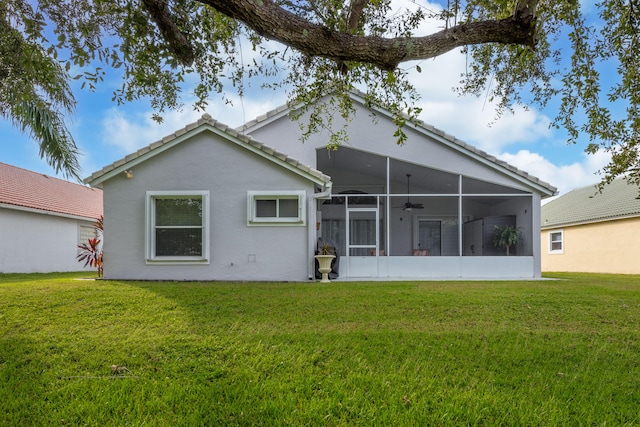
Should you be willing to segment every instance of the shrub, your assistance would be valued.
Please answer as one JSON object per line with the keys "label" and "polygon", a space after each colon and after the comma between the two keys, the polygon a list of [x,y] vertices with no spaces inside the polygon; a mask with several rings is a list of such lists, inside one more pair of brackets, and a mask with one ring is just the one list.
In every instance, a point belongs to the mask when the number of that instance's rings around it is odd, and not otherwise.
{"label": "shrub", "polygon": [[82,250],[77,256],[78,262],[84,262],[84,267],[89,266],[96,269],[99,277],[103,277],[103,249],[101,244],[103,232],[103,218],[101,215],[94,225],[97,231],[98,237],[88,239],[87,243],[83,243],[77,247]]}

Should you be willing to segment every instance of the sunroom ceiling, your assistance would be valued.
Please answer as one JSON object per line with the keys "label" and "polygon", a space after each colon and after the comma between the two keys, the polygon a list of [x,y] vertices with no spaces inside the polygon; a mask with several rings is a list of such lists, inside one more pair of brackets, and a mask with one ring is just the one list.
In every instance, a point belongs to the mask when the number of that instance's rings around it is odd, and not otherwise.
{"label": "sunroom ceiling", "polygon": [[[317,150],[317,169],[330,176],[335,189],[348,189],[379,188],[378,192],[385,192],[387,164],[386,157],[346,147],[341,147],[336,151],[330,151],[323,149]],[[458,176],[451,173],[392,158],[389,165],[390,173],[390,194],[406,194],[408,190],[407,174],[410,174],[409,189],[410,194],[458,194]],[[469,178],[464,178],[464,192],[476,194],[495,194],[518,193],[523,192],[514,189]]]}

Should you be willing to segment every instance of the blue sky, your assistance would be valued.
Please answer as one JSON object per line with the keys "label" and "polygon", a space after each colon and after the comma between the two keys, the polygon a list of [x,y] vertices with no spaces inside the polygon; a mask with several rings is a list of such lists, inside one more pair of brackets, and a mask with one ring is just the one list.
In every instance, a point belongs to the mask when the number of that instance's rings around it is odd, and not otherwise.
{"label": "blue sky", "polygon": [[[550,119],[556,114],[553,110],[541,110],[533,106],[528,109],[519,108],[495,121],[495,107],[483,98],[460,97],[452,91],[465,67],[465,57],[456,50],[435,59],[420,62],[421,73],[412,72],[416,64],[402,65],[412,73],[412,81],[421,93],[422,120],[519,168],[557,187],[561,194],[575,188],[595,183],[600,179],[595,173],[608,162],[605,154],[588,155],[583,152],[588,141],[574,145],[567,145],[564,131],[549,128]],[[84,177],[140,148],[149,144],[198,119],[204,112],[193,111],[189,104],[188,87],[184,111],[172,111],[164,114],[164,123],[160,125],[151,120],[152,111],[148,102],[142,101],[120,106],[111,101],[113,90],[122,84],[113,72],[95,93],[79,89],[79,82],[73,82],[77,101],[77,113],[69,118],[68,125],[81,151],[80,162]],[[219,121],[231,126],[237,126],[286,102],[286,93],[257,89],[260,83],[256,80],[243,99],[233,95],[233,88],[226,94],[234,100],[233,105],[225,104],[219,97],[211,99],[206,112]],[[38,154],[39,149],[36,143],[5,120],[0,120],[0,162],[54,176],[55,172]],[[411,0],[396,0],[397,7],[414,7],[415,2]],[[425,32],[432,30],[425,25]],[[426,5],[432,9],[438,6]]]}

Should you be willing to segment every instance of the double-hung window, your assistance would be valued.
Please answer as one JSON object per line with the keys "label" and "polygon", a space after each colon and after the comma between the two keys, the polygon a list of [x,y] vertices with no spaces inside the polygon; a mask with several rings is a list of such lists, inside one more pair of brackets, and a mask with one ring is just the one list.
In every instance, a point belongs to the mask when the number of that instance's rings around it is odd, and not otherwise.
{"label": "double-hung window", "polygon": [[562,254],[564,246],[563,243],[563,230],[556,230],[548,232],[549,240],[549,254]]}
{"label": "double-hung window", "polygon": [[305,191],[282,191],[278,192],[268,191],[248,191],[248,225],[305,225]]}
{"label": "double-hung window", "polygon": [[147,262],[196,263],[208,262],[209,245],[208,241],[209,191],[149,191],[146,198],[147,226],[146,242],[147,246]]}

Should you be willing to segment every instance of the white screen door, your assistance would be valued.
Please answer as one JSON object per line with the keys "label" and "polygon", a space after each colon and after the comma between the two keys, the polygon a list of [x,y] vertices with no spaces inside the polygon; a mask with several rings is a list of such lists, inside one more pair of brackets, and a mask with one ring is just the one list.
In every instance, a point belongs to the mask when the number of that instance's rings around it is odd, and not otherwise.
{"label": "white screen door", "polygon": [[379,223],[379,213],[377,208],[347,208],[347,215],[346,244],[347,275],[353,277],[374,277],[379,275],[379,265],[378,261],[379,255],[380,230]]}

